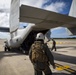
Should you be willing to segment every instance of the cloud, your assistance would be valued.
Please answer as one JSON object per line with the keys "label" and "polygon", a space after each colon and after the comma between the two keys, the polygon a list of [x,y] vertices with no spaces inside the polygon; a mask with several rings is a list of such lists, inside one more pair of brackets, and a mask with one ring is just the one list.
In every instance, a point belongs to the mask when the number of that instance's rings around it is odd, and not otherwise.
{"label": "cloud", "polygon": [[0,13],[0,27],[9,27],[9,13],[5,14],[7,13]]}
{"label": "cloud", "polygon": [[0,0],[0,26],[7,27],[9,27],[9,17],[10,5],[11,0]]}
{"label": "cloud", "polygon": [[[63,9],[65,7],[65,3],[64,2],[55,2],[55,3],[51,3],[50,5],[45,5],[45,6],[43,6],[45,3],[49,2],[49,0],[20,0],[20,4],[25,4],[25,5],[33,6],[34,7],[42,8],[47,10],[50,10],[50,11],[60,12],[63,11]],[[9,19],[6,19],[6,17],[9,17],[5,15],[6,13],[9,12],[9,9],[10,9],[10,3],[11,3],[11,0],[2,0],[0,1],[0,15],[1,13],[3,14],[3,13],[5,13],[2,17],[0,17],[1,20],[3,20],[4,23],[5,23],[5,20],[3,19],[3,16],[5,19],[8,20],[9,23]],[[2,24],[6,26],[6,24]],[[0,21],[0,23],[2,22]],[[8,24],[7,25],[8,25]]]}
{"label": "cloud", "polygon": [[10,4],[11,0],[0,0],[0,9],[6,9],[4,8],[9,9],[10,8]]}
{"label": "cloud", "polygon": [[21,0],[21,2],[19,3],[23,4],[35,7],[42,8],[43,4],[46,2],[48,2],[48,0]]}
{"label": "cloud", "polygon": [[[45,3],[49,3],[49,0],[21,0],[21,2],[20,2],[21,4],[25,4],[25,5],[33,6],[33,7],[43,8],[43,9],[50,10],[50,11],[59,12],[63,11],[64,8],[66,7],[66,3],[65,2],[61,2],[61,1],[60,2],[57,2],[57,1],[56,2],[53,2],[51,1],[52,3],[50,3],[49,5]],[[45,5],[44,4],[45,4]],[[43,6],[44,5],[44,6]]]}
{"label": "cloud", "polygon": [[59,12],[63,11],[63,10],[66,6],[67,5],[63,2],[56,2],[54,3],[49,4],[51,5],[46,5],[44,8],[44,9],[56,12]]}

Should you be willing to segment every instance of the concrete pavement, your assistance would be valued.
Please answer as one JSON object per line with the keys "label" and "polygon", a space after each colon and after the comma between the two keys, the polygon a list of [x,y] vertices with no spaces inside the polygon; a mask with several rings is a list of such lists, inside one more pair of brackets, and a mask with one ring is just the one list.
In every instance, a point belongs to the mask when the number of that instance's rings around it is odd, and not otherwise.
{"label": "concrete pavement", "polygon": [[[34,75],[34,72],[33,67],[30,61],[28,56],[17,52],[4,52],[3,46],[3,42],[1,39],[0,44],[0,75]],[[56,69],[53,69],[51,65],[50,67],[53,73],[53,75],[76,75],[76,46],[75,45],[73,46],[74,45],[68,46],[69,45],[65,46],[64,44],[64,48],[61,44],[61,46],[57,45],[57,51],[55,52],[56,51],[52,51],[53,54],[55,59],[56,67],[57,65]]]}

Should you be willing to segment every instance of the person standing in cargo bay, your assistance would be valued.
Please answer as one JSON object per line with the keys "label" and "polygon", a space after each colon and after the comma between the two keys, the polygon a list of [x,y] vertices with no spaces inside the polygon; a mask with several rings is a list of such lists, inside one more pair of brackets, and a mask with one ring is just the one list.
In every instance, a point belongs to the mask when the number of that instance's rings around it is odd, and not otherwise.
{"label": "person standing in cargo bay", "polygon": [[54,58],[48,47],[44,42],[44,35],[42,33],[38,33],[36,37],[36,40],[32,45],[29,51],[29,57],[34,67],[34,75],[43,75],[42,71],[43,72],[44,72],[45,75],[52,75],[52,72],[49,66],[50,66],[50,63],[52,65],[55,70],[55,67]]}

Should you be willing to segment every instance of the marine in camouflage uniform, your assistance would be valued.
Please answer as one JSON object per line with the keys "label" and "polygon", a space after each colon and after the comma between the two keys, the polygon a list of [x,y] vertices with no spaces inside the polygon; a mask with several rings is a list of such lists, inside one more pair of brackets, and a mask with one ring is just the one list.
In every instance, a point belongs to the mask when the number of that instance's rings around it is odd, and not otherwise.
{"label": "marine in camouflage uniform", "polygon": [[[36,39],[36,40],[33,45],[31,46],[29,53],[29,57],[34,67],[34,75],[42,75],[42,73],[43,71],[45,75],[52,75],[52,72],[49,66],[50,66],[50,63],[53,67],[54,69],[55,67],[54,58],[47,45],[45,44],[44,43],[43,39],[39,38],[41,39]],[[37,44],[37,43],[41,45],[41,44],[45,45],[43,46],[45,50],[45,55],[47,56],[48,60],[48,61],[43,62],[37,61],[33,62],[35,61],[32,61],[32,47],[33,46],[36,44]],[[40,33],[41,34],[43,35],[44,34]],[[42,35],[40,35],[40,36],[41,36]],[[45,60],[46,60],[46,59],[45,58]]]}

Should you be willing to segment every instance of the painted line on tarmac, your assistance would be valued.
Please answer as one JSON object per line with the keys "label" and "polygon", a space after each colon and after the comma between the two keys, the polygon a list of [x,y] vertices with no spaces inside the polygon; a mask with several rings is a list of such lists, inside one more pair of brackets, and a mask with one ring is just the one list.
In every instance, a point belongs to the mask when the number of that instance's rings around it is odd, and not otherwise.
{"label": "painted line on tarmac", "polygon": [[[56,44],[76,44],[75,42],[58,42],[57,40]],[[52,44],[52,42],[49,43]]]}
{"label": "painted line on tarmac", "polygon": [[64,70],[71,73],[71,74],[76,75],[76,70],[71,69],[70,66],[66,66],[68,65],[64,66],[56,63],[55,64],[57,68],[55,69],[60,70],[58,71]]}

